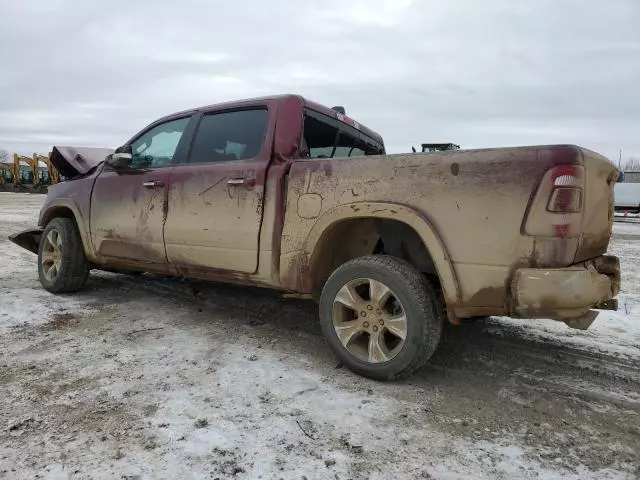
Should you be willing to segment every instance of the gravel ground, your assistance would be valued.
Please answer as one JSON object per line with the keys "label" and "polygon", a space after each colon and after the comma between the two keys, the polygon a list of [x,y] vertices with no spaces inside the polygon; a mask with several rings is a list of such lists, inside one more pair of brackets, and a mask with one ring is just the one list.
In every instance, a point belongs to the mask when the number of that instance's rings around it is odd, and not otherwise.
{"label": "gravel ground", "polygon": [[271,292],[219,285],[202,285],[151,276],[134,277],[95,272],[83,292],[58,297],[45,292],[37,282],[36,257],[5,240],[8,234],[34,225],[44,196],[0,193],[0,386],[2,392],[0,410],[0,478],[86,479],[234,478],[293,479],[638,478],[640,472],[640,225],[616,226],[610,251],[622,257],[623,279],[620,311],[602,313],[591,329],[583,333],[550,321],[518,321],[499,318],[447,330],[443,344],[428,366],[411,379],[398,383],[376,383],[356,376],[339,366],[323,342],[313,305],[283,299]]}

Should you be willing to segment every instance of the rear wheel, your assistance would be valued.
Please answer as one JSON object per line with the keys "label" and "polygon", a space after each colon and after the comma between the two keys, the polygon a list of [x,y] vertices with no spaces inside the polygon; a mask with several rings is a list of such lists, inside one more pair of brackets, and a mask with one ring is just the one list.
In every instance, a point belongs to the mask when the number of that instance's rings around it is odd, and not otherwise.
{"label": "rear wheel", "polygon": [[84,251],[81,239],[75,223],[71,218],[55,218],[49,222],[42,235],[39,246],[38,265],[39,280],[45,289],[53,293],[73,292],[81,289],[86,282],[89,272],[89,266]]}
{"label": "rear wheel", "polygon": [[356,373],[372,379],[387,380],[407,377],[424,365],[433,354],[440,340],[444,316],[440,294],[415,267],[401,259],[387,256],[369,256],[350,261],[337,268],[325,285],[320,299],[320,319],[322,330],[333,351],[343,364]]}

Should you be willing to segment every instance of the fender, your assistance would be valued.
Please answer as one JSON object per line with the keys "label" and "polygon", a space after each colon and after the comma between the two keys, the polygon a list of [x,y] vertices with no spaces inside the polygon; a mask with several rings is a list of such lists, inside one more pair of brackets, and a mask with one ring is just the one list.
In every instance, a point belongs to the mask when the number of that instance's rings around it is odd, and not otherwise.
{"label": "fender", "polygon": [[[405,205],[388,202],[357,202],[339,206],[324,213],[315,223],[304,241],[302,249],[307,260],[308,265],[312,264],[312,260],[317,253],[315,250],[323,234],[333,223],[356,218],[375,218],[396,220],[404,223],[414,229],[426,246],[434,262],[446,302],[449,306],[459,304],[461,300],[460,290],[454,269],[445,245],[432,222],[425,214]],[[299,276],[304,269],[298,269]]]}
{"label": "fender", "polygon": [[66,197],[57,197],[52,202],[44,205],[39,216],[38,225],[44,228],[49,221],[57,216],[55,211],[63,210],[67,210],[71,211],[78,228],[86,255],[89,261],[95,261],[95,254],[88,228],[88,218],[84,218],[78,205],[70,199]]}

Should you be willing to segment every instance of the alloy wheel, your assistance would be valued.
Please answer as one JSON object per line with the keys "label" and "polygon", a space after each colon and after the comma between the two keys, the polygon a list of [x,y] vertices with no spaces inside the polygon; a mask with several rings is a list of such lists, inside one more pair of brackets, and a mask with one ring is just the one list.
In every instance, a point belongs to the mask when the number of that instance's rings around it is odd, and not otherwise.
{"label": "alloy wheel", "polygon": [[53,229],[43,238],[44,244],[41,257],[42,270],[44,275],[47,280],[52,281],[57,277],[61,269],[61,257],[62,237],[57,230]]}
{"label": "alloy wheel", "polygon": [[393,291],[380,281],[369,278],[363,278],[350,281],[339,290],[333,302],[333,325],[335,332],[343,346],[348,352],[360,360],[370,363],[382,363],[393,359],[400,351],[404,345],[407,334],[407,319],[405,311],[401,303]]}

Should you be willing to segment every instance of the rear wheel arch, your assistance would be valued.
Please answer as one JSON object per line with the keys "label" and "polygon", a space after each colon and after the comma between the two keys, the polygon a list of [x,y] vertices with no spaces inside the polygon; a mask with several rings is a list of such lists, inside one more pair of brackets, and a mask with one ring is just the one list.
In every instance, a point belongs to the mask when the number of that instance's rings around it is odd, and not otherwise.
{"label": "rear wheel arch", "polygon": [[[398,257],[408,261],[424,273],[438,278],[446,303],[452,305],[459,303],[460,291],[456,275],[445,245],[437,231],[428,217],[407,206],[380,202],[364,202],[345,205],[329,211],[319,218],[307,237],[303,249],[309,256],[311,292],[317,299],[324,284],[334,270],[342,264],[357,257],[380,253]],[[382,243],[385,251],[379,251]]]}

